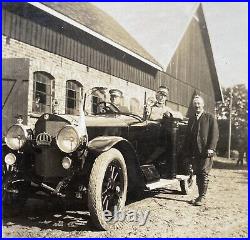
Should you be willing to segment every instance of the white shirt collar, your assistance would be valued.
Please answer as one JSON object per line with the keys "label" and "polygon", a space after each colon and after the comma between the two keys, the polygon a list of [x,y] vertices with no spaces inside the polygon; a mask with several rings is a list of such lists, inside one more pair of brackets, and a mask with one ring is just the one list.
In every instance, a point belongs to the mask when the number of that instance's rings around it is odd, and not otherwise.
{"label": "white shirt collar", "polygon": [[196,113],[195,115],[198,121],[199,117],[200,118],[204,111],[203,111],[198,114]]}

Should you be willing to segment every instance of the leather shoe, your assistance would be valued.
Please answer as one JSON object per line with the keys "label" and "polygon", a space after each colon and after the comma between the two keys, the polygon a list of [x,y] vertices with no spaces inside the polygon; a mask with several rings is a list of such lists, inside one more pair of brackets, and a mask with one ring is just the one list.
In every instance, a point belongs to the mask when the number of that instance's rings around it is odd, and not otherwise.
{"label": "leather shoe", "polygon": [[189,201],[190,204],[195,204],[198,200],[199,202],[199,197],[196,198]]}
{"label": "leather shoe", "polygon": [[202,197],[200,198],[196,201],[195,202],[193,205],[196,206],[203,206],[205,203],[205,199],[206,198]]}

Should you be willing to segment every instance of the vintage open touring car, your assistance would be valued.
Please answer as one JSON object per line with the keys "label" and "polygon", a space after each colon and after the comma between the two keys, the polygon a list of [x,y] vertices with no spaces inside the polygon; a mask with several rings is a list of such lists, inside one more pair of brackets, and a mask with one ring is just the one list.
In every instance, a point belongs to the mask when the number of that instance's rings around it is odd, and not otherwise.
{"label": "vintage open touring car", "polygon": [[192,177],[192,172],[182,155],[181,149],[187,123],[176,118],[165,118],[160,121],[149,121],[144,113],[144,117],[129,113],[122,113],[113,104],[106,102],[100,102],[94,114],[84,115],[83,104],[81,105],[80,116],[62,115],[51,113],[44,113],[37,120],[33,130],[19,122],[10,127],[6,135],[3,145],[3,211],[9,214],[22,206],[29,197],[48,198],[79,199],[83,206],[89,210],[92,221],[99,229],[108,229],[113,224],[104,218],[103,211],[108,210],[113,211],[114,207],[120,209],[124,208],[127,197],[139,195],[146,189],[150,190],[156,188],[162,187],[167,179],[178,180],[183,194],[187,194],[189,189],[193,182]]}

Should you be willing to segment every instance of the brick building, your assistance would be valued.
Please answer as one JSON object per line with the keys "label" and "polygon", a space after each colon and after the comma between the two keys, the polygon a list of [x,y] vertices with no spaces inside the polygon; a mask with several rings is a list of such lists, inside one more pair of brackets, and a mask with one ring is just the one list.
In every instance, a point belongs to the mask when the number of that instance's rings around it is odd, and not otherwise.
{"label": "brick building", "polygon": [[[117,88],[124,92],[124,104],[134,113],[142,114],[145,91],[148,97],[154,96],[154,92],[159,85],[167,85],[170,89],[170,97],[169,104],[172,108],[182,112],[185,116],[188,112],[191,99],[194,93],[199,93],[204,97],[207,103],[207,110],[212,112],[216,101],[222,100],[220,88],[213,59],[211,47],[201,5],[197,10],[196,14],[192,19],[189,26],[165,72],[158,62],[145,50],[113,19],[105,13],[89,3],[55,3],[51,2],[41,3],[29,2],[31,3],[2,3],[2,10],[3,25],[2,40],[3,75],[2,80],[3,91],[2,105],[3,135],[9,126],[15,122],[17,115],[22,115],[25,123],[32,124],[38,116],[45,112],[52,112],[53,101],[58,100],[58,113],[78,114],[79,99],[87,92],[87,103],[86,108],[89,112],[93,111],[97,102],[103,100],[109,100],[108,89]],[[196,21],[197,16],[201,21]]]}

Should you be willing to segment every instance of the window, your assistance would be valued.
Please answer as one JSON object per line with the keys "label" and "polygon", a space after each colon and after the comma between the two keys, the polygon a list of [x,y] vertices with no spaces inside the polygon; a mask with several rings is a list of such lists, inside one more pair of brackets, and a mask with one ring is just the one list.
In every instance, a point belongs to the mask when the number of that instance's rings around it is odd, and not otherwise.
{"label": "window", "polygon": [[83,89],[82,85],[78,82],[74,80],[68,80],[66,84],[66,108],[65,113],[68,114],[78,115],[79,113],[79,105],[83,95]]}
{"label": "window", "polygon": [[36,72],[34,73],[33,92],[33,103],[32,108],[34,112],[38,112],[40,113],[47,112],[51,112],[52,99],[54,98],[54,94],[55,82],[53,76],[48,73],[44,72]]}
{"label": "window", "polygon": [[103,87],[95,87],[91,89],[92,100],[90,101],[92,101],[91,108],[91,112],[95,114],[98,113],[100,113],[100,108],[99,110],[98,106],[100,102],[105,102],[106,100],[106,92],[107,88]]}

